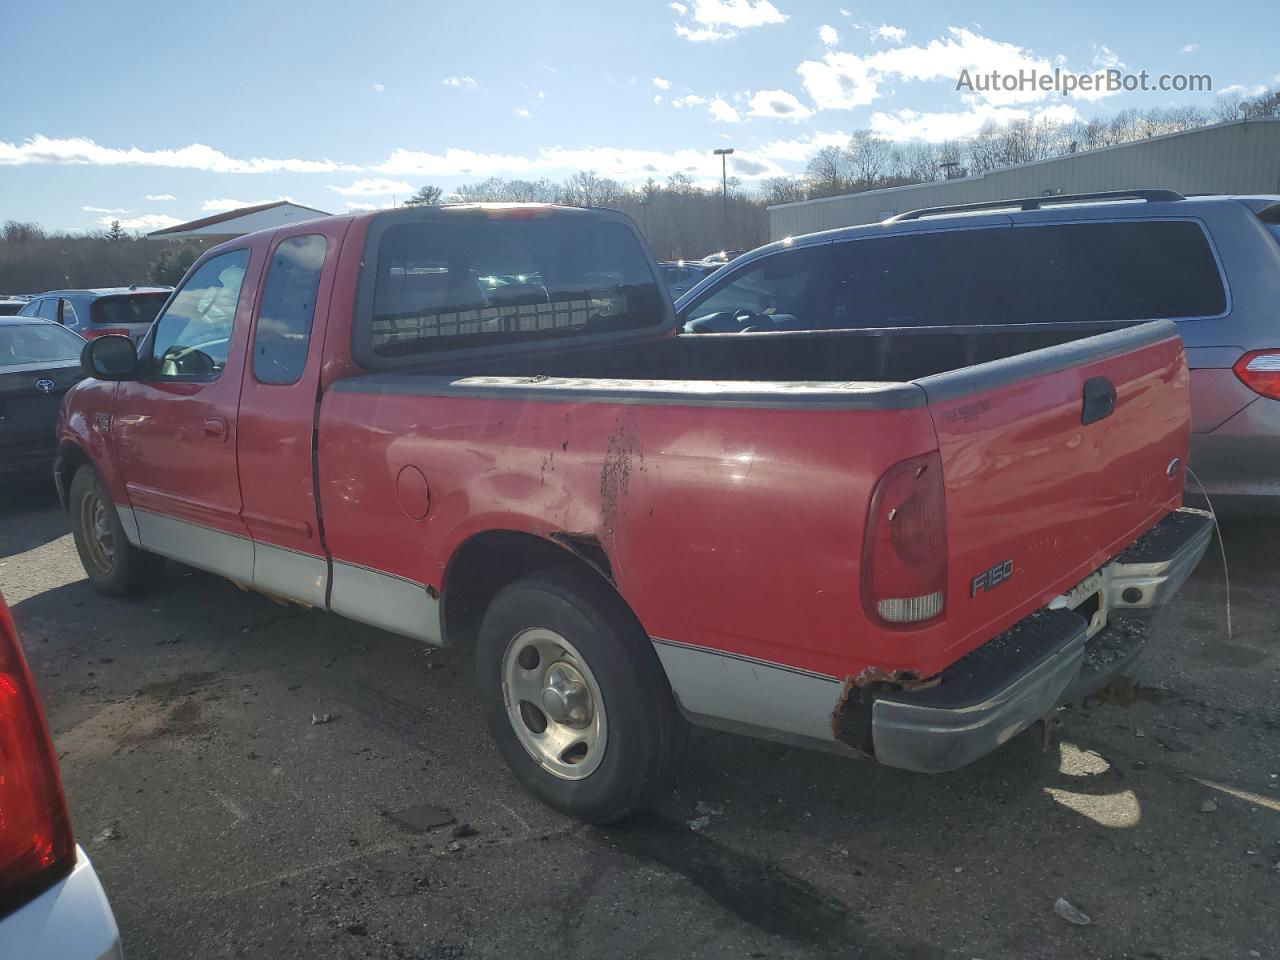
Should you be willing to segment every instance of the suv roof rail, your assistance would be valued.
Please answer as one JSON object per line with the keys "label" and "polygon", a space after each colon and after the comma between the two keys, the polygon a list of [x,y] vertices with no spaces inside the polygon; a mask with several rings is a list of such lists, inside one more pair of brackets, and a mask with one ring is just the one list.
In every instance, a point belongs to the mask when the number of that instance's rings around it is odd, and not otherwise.
{"label": "suv roof rail", "polygon": [[1046,206],[1075,202],[1125,200],[1142,200],[1147,202],[1178,201],[1186,199],[1184,195],[1168,189],[1139,189],[1137,190],[1111,191],[1077,194],[1065,194],[991,201],[986,201],[916,209],[893,216],[883,222],[890,223],[920,219],[924,217],[956,213],[1015,208],[1023,210],[1036,210]]}

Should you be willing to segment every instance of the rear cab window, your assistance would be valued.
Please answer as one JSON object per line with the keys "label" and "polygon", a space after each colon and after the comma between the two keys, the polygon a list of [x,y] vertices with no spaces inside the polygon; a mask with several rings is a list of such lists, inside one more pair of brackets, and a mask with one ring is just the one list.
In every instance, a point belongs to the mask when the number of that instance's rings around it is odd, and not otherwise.
{"label": "rear cab window", "polygon": [[390,217],[371,228],[365,271],[362,276],[354,344],[356,355],[368,366],[389,366],[449,351],[494,345],[543,342],[590,335],[622,333],[661,326],[669,318],[670,301],[635,230],[625,221],[557,212],[479,215],[474,211],[444,212],[419,220]]}

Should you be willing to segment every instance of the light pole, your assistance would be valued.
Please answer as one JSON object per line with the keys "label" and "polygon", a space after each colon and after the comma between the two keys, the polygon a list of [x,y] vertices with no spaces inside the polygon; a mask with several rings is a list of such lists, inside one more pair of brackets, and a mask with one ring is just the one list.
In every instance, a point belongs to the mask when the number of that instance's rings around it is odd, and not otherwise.
{"label": "light pole", "polygon": [[713,151],[714,155],[720,156],[722,160],[722,195],[723,249],[728,251],[727,206],[727,156],[734,153],[734,148],[718,148]]}

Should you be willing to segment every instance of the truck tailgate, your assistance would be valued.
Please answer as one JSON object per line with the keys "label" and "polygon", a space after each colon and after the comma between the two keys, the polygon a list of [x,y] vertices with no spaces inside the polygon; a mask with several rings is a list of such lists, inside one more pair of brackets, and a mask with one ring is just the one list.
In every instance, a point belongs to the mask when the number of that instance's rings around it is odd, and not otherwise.
{"label": "truck tailgate", "polygon": [[1186,461],[1189,441],[1189,382],[1182,343],[1171,321],[1157,321],[915,381],[925,390],[942,457],[948,522],[948,579],[949,659],[968,652],[1082,581],[1181,503],[1183,476],[1180,467]]}

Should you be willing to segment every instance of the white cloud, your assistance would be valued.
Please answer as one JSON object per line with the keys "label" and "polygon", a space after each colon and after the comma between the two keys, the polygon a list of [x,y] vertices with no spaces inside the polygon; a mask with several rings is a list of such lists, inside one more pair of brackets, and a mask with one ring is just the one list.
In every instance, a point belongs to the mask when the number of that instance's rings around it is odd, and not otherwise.
{"label": "white cloud", "polygon": [[875,35],[893,43],[900,43],[906,38],[906,32],[903,28],[887,24],[883,24],[875,30]]}
{"label": "white cloud", "polygon": [[693,19],[704,26],[722,26],[739,29],[747,29],[764,25],[785,22],[789,17],[782,13],[768,0],[694,0]]}
{"label": "white cloud", "polygon": [[671,85],[670,81],[658,76],[654,76],[651,81],[653,86],[661,90],[668,90]]}
{"label": "white cloud", "polygon": [[348,186],[330,185],[328,189],[345,196],[356,196],[371,197],[414,193],[414,188],[408,183],[403,181],[384,178],[363,178],[355,181]]}
{"label": "white cloud", "polygon": [[[693,0],[692,19],[698,26],[693,28],[685,24],[675,24],[675,31],[678,36],[695,43],[729,39],[737,35],[738,31],[787,21],[788,16],[782,13],[768,0]],[[669,7],[680,16],[685,16],[691,12],[685,3],[670,3]]]}
{"label": "white cloud", "polygon": [[883,138],[896,141],[919,140],[934,142],[964,138],[977,133],[988,123],[1007,124],[1013,121],[1033,118],[1064,122],[1076,121],[1081,117],[1075,107],[1068,104],[1060,104],[1037,110],[1013,107],[999,107],[987,104],[980,104],[967,111],[957,112],[922,112],[904,110],[893,113],[876,112],[870,117],[869,128]]}
{"label": "white cloud", "polygon": [[1250,86],[1239,84],[1232,84],[1221,89],[1220,95],[1236,95],[1253,97],[1262,95],[1267,92],[1267,87],[1262,84],[1258,84]]}
{"label": "white cloud", "polygon": [[150,201],[173,201],[177,198],[171,194],[160,194],[158,195],[145,195],[143,199]]}
{"label": "white cloud", "polygon": [[442,80],[442,85],[449,87],[474,89],[477,85],[477,81],[472,76],[463,75],[461,76],[448,76]]}
{"label": "white cloud", "polygon": [[678,23],[674,28],[676,35],[695,43],[729,39],[737,36],[735,31],[712,28],[694,29]]}
{"label": "white cloud", "polygon": [[111,214],[125,214],[133,211],[123,208],[107,208],[103,207],[86,205],[81,207],[83,211],[92,213]]}
{"label": "white cloud", "polygon": [[41,164],[107,166],[145,166],[190,169],[221,173],[326,173],[360,170],[358,166],[322,160],[252,158],[248,159],[233,158],[207,145],[195,144],[176,149],[144,150],[134,147],[123,149],[106,147],[86,138],[53,138],[37,135],[21,143],[0,141],[0,166]]}
{"label": "white cloud", "polygon": [[663,96],[659,94],[655,94],[653,97],[653,101],[655,104],[659,104],[663,102]]}
{"label": "white cloud", "polygon": [[[966,70],[971,76],[987,76],[994,72],[1005,76],[1028,72],[1051,74],[1054,66],[1050,61],[1014,44],[990,39],[965,28],[950,27],[948,36],[935,39],[924,45],[900,46],[861,56],[846,52],[828,51],[821,60],[804,61],[797,68],[806,89],[820,109],[848,109],[869,104],[880,97],[880,83],[891,80],[956,82]],[[1051,95],[1048,91],[1037,89],[975,91],[971,99],[1006,105],[1044,100]],[[1077,91],[1072,96],[1079,100],[1095,100],[1110,94],[1105,90]]]}
{"label": "white cloud", "polygon": [[672,106],[679,108],[687,106],[695,106],[702,105],[707,103],[707,99],[701,96],[690,94],[685,96],[671,99]]}
{"label": "white cloud", "polygon": [[297,202],[290,197],[284,196],[279,196],[273,199],[265,199],[253,201],[246,201],[228,198],[217,198],[203,201],[200,208],[202,212],[211,213],[219,213],[251,206],[258,206],[279,201]]}
{"label": "white cloud", "polygon": [[734,123],[740,122],[740,116],[736,109],[721,97],[717,96],[710,101],[708,109],[714,121]]}
{"label": "white cloud", "polygon": [[851,134],[841,131],[819,133],[794,139],[772,141],[761,145],[752,154],[776,163],[800,164],[806,161],[811,154],[824,147],[844,147],[848,145]]}
{"label": "white cloud", "polygon": [[518,116],[522,118],[528,118],[532,115],[529,110],[520,106],[519,108],[515,108],[514,113]]}
{"label": "white cloud", "polygon": [[852,16],[852,12],[847,9],[843,8],[839,8],[839,14],[842,16],[847,18]]}
{"label": "white cloud", "polygon": [[346,201],[345,204],[348,209],[354,212],[370,211],[382,209],[379,205],[371,203],[354,201]]}
{"label": "white cloud", "polygon": [[759,90],[751,95],[748,102],[750,115],[754,116],[787,119],[797,121],[805,119],[813,115],[813,111],[802,103],[796,96],[786,90]]}
{"label": "white cloud", "polygon": [[[149,214],[130,219],[118,220],[122,229],[150,231],[175,226],[185,221],[163,214]],[[114,217],[103,217],[98,222],[105,227],[111,227]]]}
{"label": "white cloud", "polygon": [[1196,52],[1200,49],[1200,43],[1188,43],[1181,48],[1180,53],[1184,54],[1188,54]]}
{"label": "white cloud", "polygon": [[385,91],[385,85],[379,82],[374,82],[371,86],[372,91],[376,93],[381,93]]}
{"label": "white cloud", "polygon": [[1094,45],[1093,65],[1101,69],[1124,69],[1126,65],[1115,52],[1105,45]]}
{"label": "white cloud", "polygon": [[819,28],[818,33],[820,41],[826,46],[831,47],[837,46],[840,41],[839,32],[832,26],[825,24]]}

